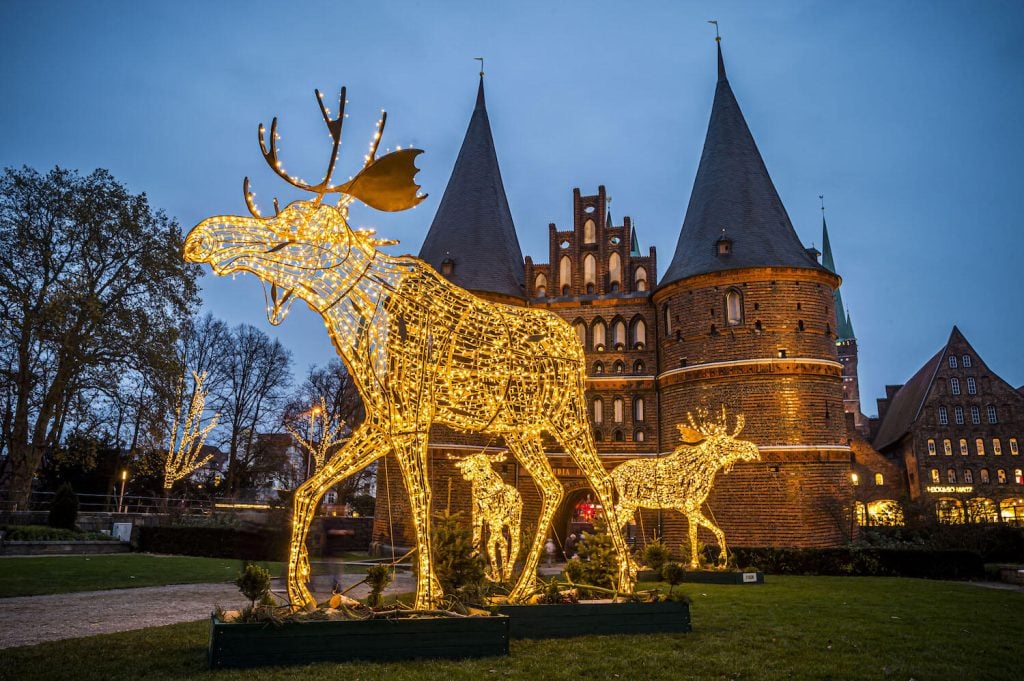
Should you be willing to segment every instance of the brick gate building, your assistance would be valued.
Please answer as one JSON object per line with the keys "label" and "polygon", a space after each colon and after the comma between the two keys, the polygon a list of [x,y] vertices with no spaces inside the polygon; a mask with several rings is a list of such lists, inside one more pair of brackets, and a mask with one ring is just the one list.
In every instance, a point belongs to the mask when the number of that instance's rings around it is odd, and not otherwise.
{"label": "brick gate building", "polygon": [[[856,382],[856,342],[837,290],[840,284],[825,233],[825,261],[799,241],[729,84],[719,45],[717,85],[705,143],[674,255],[659,282],[655,249],[642,250],[630,217],[614,222],[604,186],[592,195],[573,190],[570,222],[561,227],[549,224],[547,263],[523,258],[501,179],[485,103],[482,73],[476,103],[458,160],[419,255],[451,281],[490,300],[549,309],[573,325],[585,350],[588,376],[588,407],[597,447],[609,469],[630,458],[666,455],[680,444],[677,426],[700,407],[745,415],[746,426],[740,437],[758,444],[762,461],[738,465],[727,475],[720,474],[707,506],[734,546],[831,546],[848,539],[852,505],[851,458],[846,412],[859,427],[862,419]],[[435,427],[431,435],[431,479],[435,511],[469,511],[469,484],[459,477],[452,458],[483,449],[502,451],[504,443]],[[410,544],[405,497],[397,464],[388,456],[379,472],[374,540],[381,544]],[[552,439],[545,447],[566,493],[551,530],[559,543],[594,512],[586,482]],[[629,533],[640,541],[661,534],[676,547],[686,535],[685,519],[674,511],[640,513]],[[526,526],[539,510],[539,496],[529,476],[511,458],[495,468],[524,496]]]}

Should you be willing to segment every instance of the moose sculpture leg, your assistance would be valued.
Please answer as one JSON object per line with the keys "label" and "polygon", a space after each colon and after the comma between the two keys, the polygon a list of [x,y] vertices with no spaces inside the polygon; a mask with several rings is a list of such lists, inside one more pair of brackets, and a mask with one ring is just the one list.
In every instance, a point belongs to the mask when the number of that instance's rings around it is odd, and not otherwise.
{"label": "moose sculpture leg", "polygon": [[[551,521],[563,497],[563,489],[553,472],[543,449],[540,434],[522,435],[505,434],[505,440],[509,449],[524,468],[530,472],[541,493],[541,508],[535,535],[529,547],[519,579],[508,599],[513,602],[522,601],[531,596],[536,587],[536,571]],[[513,561],[518,551],[511,553]]]}
{"label": "moose sculpture leg", "polygon": [[306,541],[309,528],[314,518],[318,502],[331,487],[388,452],[388,441],[376,430],[364,424],[354,432],[350,440],[319,470],[295,490],[293,502],[292,532],[290,544],[287,589],[291,608],[299,609],[316,602],[307,588],[310,573]]}
{"label": "moose sculpture leg", "polygon": [[[575,430],[555,428],[554,434],[566,451],[575,461],[595,492],[607,518],[607,530],[612,539],[619,562],[619,572],[617,582],[617,590],[631,594],[635,583],[637,568],[629,551],[622,533],[622,524],[617,515],[614,503],[614,486],[611,478],[596,453],[596,447],[588,427],[574,424]],[[583,418],[583,425],[588,422]]]}
{"label": "moose sculpture leg", "polygon": [[433,569],[430,528],[431,494],[427,472],[426,460],[427,454],[427,433],[418,433],[396,436],[392,440],[395,453],[401,468],[407,493],[409,497],[416,540],[417,584],[414,609],[427,609],[440,606],[443,599],[443,591]]}
{"label": "moose sculpture leg", "polygon": [[724,566],[728,561],[728,553],[724,533],[718,526],[703,515],[699,509],[686,513],[688,524],[690,528],[691,552],[691,564],[694,568],[698,567],[699,558],[698,553],[697,530],[699,526],[703,526],[712,532],[716,538],[719,546],[719,563]]}

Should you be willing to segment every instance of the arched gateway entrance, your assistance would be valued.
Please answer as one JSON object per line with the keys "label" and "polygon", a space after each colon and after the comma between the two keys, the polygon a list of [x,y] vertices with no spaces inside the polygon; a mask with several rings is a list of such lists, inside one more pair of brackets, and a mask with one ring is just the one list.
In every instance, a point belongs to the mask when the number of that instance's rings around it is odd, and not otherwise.
{"label": "arched gateway entrance", "polygon": [[563,559],[567,540],[573,535],[579,539],[583,531],[594,532],[594,520],[604,511],[590,488],[583,488],[566,493],[561,505],[556,513],[552,522],[552,538],[556,543],[559,557]]}

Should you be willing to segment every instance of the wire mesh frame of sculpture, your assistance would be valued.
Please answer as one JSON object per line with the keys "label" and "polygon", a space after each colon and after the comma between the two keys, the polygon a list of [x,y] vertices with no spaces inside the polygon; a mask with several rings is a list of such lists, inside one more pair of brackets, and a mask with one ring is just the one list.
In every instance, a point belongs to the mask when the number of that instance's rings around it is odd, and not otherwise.
{"label": "wire mesh frame of sculpture", "polygon": [[677,510],[687,517],[691,569],[699,567],[698,528],[702,526],[714,533],[720,548],[719,561],[724,565],[727,560],[725,533],[701,511],[714,484],[715,476],[720,470],[727,473],[735,463],[759,460],[761,455],[755,443],[736,439],[745,424],[744,415],[737,415],[735,429],[729,433],[724,405],[720,417],[713,422],[709,420],[707,409],[698,409],[696,418],[688,412],[689,425],[677,425],[684,442],[669,455],[655,459],[639,459],[628,461],[616,467],[611,474],[618,492],[617,516],[621,522],[628,521],[638,508]]}
{"label": "wire mesh frame of sculpture", "polygon": [[[317,194],[316,200],[295,201],[271,218],[261,218],[245,180],[244,192],[252,216],[211,217],[193,228],[186,241],[185,256],[189,261],[210,264],[218,276],[246,270],[270,285],[267,310],[271,323],[279,323],[296,297],[322,316],[333,343],[351,375],[365,405],[366,419],[328,463],[295,491],[287,587],[293,608],[303,607],[315,601],[307,588],[309,568],[305,539],[317,502],[331,486],[389,452],[394,452],[408,493],[415,536],[417,585],[414,608],[438,606],[444,595],[431,565],[430,526],[431,494],[427,472],[427,448],[430,426],[438,422],[462,431],[498,435],[539,487],[542,498],[537,530],[510,598],[522,601],[533,592],[544,536],[564,493],[542,449],[541,433],[550,432],[579,467],[606,509],[613,506],[613,485],[596,452],[586,414],[584,354],[570,325],[550,312],[487,302],[441,278],[427,263],[411,256],[391,257],[377,248],[392,242],[375,239],[372,232],[348,227],[348,205],[355,199],[382,210],[401,210],[415,205],[424,198],[416,193],[414,158],[421,150],[408,149],[375,158],[386,117],[381,117],[362,171],[344,185],[329,184],[340,141],[345,95],[342,89],[339,117],[332,119],[316,93],[334,143],[327,174],[317,186],[288,176],[277,157],[275,118],[268,148],[260,125],[260,142],[265,160],[287,182]],[[619,559],[618,589],[630,592],[635,579],[635,568],[617,524],[613,536]],[[329,191],[343,195],[337,207],[321,204]]]}
{"label": "wire mesh frame of sculpture", "polygon": [[[193,390],[189,404],[183,418],[182,408],[185,386],[184,378],[179,383],[174,418],[171,426],[168,450],[164,463],[164,474],[163,487],[165,492],[170,490],[175,482],[188,476],[203,466],[212,458],[212,454],[201,456],[202,448],[208,435],[217,425],[219,414],[215,414],[204,427],[202,421],[208,391],[204,387],[207,372],[199,374],[192,370]],[[179,439],[179,426],[182,433]]]}
{"label": "wire mesh frame of sculpture", "polygon": [[[310,425],[308,437],[304,437],[290,427],[286,425],[288,431],[312,459],[312,472],[319,471],[342,442],[341,436],[346,426],[345,422],[329,416],[325,397],[320,396],[319,405],[312,408],[309,413],[310,417]],[[322,428],[319,440],[314,440],[313,429],[317,415],[322,418]]]}
{"label": "wire mesh frame of sculpture", "polygon": [[[450,456],[463,477],[472,484],[472,515],[473,543],[479,553],[487,555],[489,569],[488,578],[495,582],[511,582],[514,566],[520,550],[522,510],[522,497],[515,487],[506,483],[492,467],[492,463],[499,463],[505,460],[505,454],[490,454],[481,452],[465,457]],[[486,530],[486,548],[483,544]]]}

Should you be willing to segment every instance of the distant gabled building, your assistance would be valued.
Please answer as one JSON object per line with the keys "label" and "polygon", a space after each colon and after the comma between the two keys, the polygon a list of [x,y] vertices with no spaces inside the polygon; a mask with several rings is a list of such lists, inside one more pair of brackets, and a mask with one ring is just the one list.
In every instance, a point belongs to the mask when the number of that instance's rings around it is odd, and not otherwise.
{"label": "distant gabled building", "polygon": [[1024,439],[1024,396],[991,370],[955,325],[946,343],[905,385],[887,386],[885,398],[878,400],[878,420],[874,444],[876,450],[902,465],[910,498],[934,505],[939,517],[950,522],[988,522],[1000,520],[1024,525],[1024,457],[1020,454]]}

